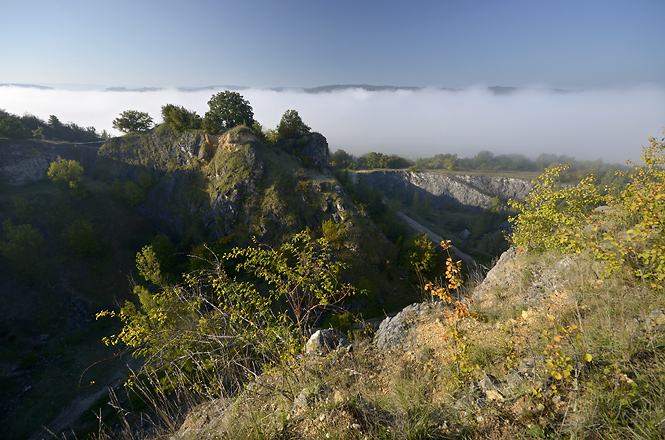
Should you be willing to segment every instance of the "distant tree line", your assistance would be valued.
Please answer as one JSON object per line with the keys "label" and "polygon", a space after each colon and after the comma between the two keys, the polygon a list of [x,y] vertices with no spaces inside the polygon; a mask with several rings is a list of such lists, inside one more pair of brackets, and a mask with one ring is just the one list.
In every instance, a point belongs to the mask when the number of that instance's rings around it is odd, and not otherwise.
{"label": "distant tree line", "polygon": [[571,157],[563,155],[547,154],[542,154],[535,159],[531,159],[519,154],[511,154],[495,155],[489,151],[482,151],[470,158],[462,158],[455,154],[445,153],[437,154],[430,158],[422,158],[412,161],[396,155],[386,155],[382,153],[372,152],[356,157],[340,149],[331,155],[330,162],[335,170],[388,169],[408,169],[413,171],[444,170],[465,172],[472,171],[497,171],[512,172],[516,171],[539,172],[548,167],[565,163],[570,164],[569,172],[565,178],[572,182],[589,173],[593,173],[602,185],[612,185],[617,178],[616,171],[625,170],[625,166],[605,163],[601,160],[591,161],[578,161]]}
{"label": "distant tree line", "polygon": [[0,137],[15,139],[24,139],[33,138],[72,142],[94,142],[102,139],[105,133],[101,135],[97,133],[94,127],[82,127],[72,122],[66,123],[62,123],[55,114],[50,116],[47,122],[34,115],[26,113],[22,116],[15,115],[0,109]]}

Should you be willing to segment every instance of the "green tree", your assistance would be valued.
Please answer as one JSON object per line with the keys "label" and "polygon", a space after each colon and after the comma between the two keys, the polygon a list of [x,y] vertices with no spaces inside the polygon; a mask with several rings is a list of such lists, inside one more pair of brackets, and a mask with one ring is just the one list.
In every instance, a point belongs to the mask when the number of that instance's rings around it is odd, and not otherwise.
{"label": "green tree", "polygon": [[179,133],[187,130],[191,130],[201,128],[201,118],[195,111],[190,111],[183,107],[171,104],[168,104],[164,106],[163,105],[161,110],[163,121],[171,127],[175,131]]}
{"label": "green tree", "polygon": [[416,273],[427,273],[433,270],[436,266],[436,250],[434,245],[426,234],[412,237],[405,244],[401,252],[402,261],[405,266]]}
{"label": "green tree", "polygon": [[296,110],[287,110],[282,116],[277,128],[279,139],[283,139],[302,135],[310,132],[310,127],[305,124],[304,123]]}
{"label": "green tree", "polygon": [[25,126],[21,121],[12,117],[6,117],[0,121],[0,137],[4,137],[17,139],[21,139],[29,137],[31,132]]}
{"label": "green tree", "polygon": [[153,125],[153,120],[148,113],[135,110],[126,110],[121,113],[119,117],[113,120],[112,126],[120,131],[125,133],[136,132],[141,132],[149,130]]}
{"label": "green tree", "polygon": [[208,102],[209,110],[205,114],[202,126],[205,131],[214,134],[219,133],[225,129],[231,128],[238,125],[244,125],[251,128],[254,122],[253,114],[253,110],[248,101],[243,98],[238,92],[224,91],[213,95]]}
{"label": "green tree", "polygon": [[39,263],[44,253],[45,248],[44,243],[44,239],[40,232],[35,229],[29,224],[14,225],[10,220],[6,220],[3,225],[7,241],[0,244],[0,250],[3,256],[10,260],[20,273],[39,273],[41,269]]}
{"label": "green tree", "polygon": [[63,191],[79,199],[85,197],[87,190],[83,183],[83,177],[84,169],[77,160],[67,160],[59,157],[56,161],[51,163],[47,172],[48,178],[58,186]]}
{"label": "green tree", "polygon": [[356,165],[355,158],[344,150],[339,149],[331,155],[330,159],[330,163],[334,169],[338,170],[345,169],[355,169]]}

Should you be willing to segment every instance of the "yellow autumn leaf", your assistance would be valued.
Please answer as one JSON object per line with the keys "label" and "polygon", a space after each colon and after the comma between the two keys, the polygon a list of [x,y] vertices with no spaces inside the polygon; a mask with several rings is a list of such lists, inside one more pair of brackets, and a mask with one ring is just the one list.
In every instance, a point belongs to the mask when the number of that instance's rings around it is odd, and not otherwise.
{"label": "yellow autumn leaf", "polygon": [[593,358],[591,354],[587,353],[586,352],[583,356],[584,361],[589,362],[591,362]]}

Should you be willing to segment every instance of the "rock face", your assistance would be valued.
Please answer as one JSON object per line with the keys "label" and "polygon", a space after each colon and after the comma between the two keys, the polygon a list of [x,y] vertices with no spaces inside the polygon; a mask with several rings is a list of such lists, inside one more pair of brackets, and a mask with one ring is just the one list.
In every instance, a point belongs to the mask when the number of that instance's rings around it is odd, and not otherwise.
{"label": "rock face", "polygon": [[98,146],[79,146],[72,144],[59,144],[45,141],[27,140],[0,140],[0,183],[13,186],[17,186],[44,179],[51,162],[56,161],[58,157],[70,160],[76,160],[86,169],[91,169],[97,157]]}
{"label": "rock face", "polygon": [[432,172],[390,171],[374,171],[370,172],[355,173],[355,178],[364,182],[371,186],[379,187],[390,195],[396,193],[406,193],[411,194],[415,192],[429,195],[431,202],[440,205],[451,203],[468,207],[485,209],[489,207],[493,197],[498,197],[503,200],[512,199],[523,200],[531,189],[532,185],[529,181],[520,179],[501,177],[462,175],[451,175]]}
{"label": "rock face", "polygon": [[[242,234],[247,239],[254,237],[264,242],[319,224],[322,219],[330,216],[337,223],[350,223],[355,211],[349,198],[332,177],[332,170],[328,162],[329,153],[326,138],[316,132],[283,141],[276,146],[267,147],[256,134],[246,127],[236,127],[220,135],[207,135],[199,133],[176,133],[164,126],[149,133],[123,136],[109,141],[99,151],[98,173],[107,180],[124,182],[129,180],[137,182],[150,175],[151,185],[138,209],[149,218],[157,222],[160,229],[177,236],[188,234],[219,239],[233,233]],[[307,172],[312,169],[319,173]]]}
{"label": "rock face", "polygon": [[305,166],[312,168],[331,178],[333,174],[332,167],[329,163],[329,149],[327,141],[325,137],[318,133],[309,133],[298,137],[286,139],[279,142],[277,146],[299,157],[303,160]]}

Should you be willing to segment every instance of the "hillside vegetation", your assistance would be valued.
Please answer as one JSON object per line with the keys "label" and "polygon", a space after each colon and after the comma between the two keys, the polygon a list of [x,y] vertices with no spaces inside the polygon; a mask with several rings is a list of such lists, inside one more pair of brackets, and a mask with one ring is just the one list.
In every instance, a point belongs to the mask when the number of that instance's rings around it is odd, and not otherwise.
{"label": "hillside vegetation", "polygon": [[[217,261],[217,270],[199,272],[213,288],[232,289],[216,295],[196,278],[186,285],[160,287],[153,300],[171,295],[174,302],[158,311],[203,310],[252,324],[247,338],[237,333],[230,340],[203,326],[194,331],[200,344],[207,340],[225,354],[226,368],[221,372],[198,355],[210,356],[210,349],[178,351],[174,357],[160,348],[164,342],[150,340],[151,350],[161,353],[155,368],[133,379],[134,388],[153,404],[153,427],[139,434],[132,428],[113,435],[150,438],[165,434],[177,439],[226,438],[632,438],[656,439],[665,436],[665,301],[662,294],[665,279],[664,184],[665,140],[652,139],[622,192],[602,191],[588,177],[576,185],[557,186],[556,179],[563,167],[553,167],[538,178],[525,202],[512,202],[516,210],[511,245],[480,285],[461,288],[459,263],[444,257],[446,272],[435,282],[422,287],[431,296],[428,302],[407,307],[394,317],[385,319],[374,336],[361,326],[347,332],[350,341],[335,331],[320,332],[306,343],[302,331],[280,332],[308,321],[269,306],[262,313],[249,312],[259,320],[243,320],[247,303],[238,295],[253,284],[231,284],[257,278],[267,281],[270,294],[260,298],[295,301],[310,310],[327,302],[328,292],[340,292],[338,284],[326,282],[320,295],[307,289],[320,284],[311,275],[338,271],[321,248],[299,245],[283,249],[238,248]],[[133,310],[124,314],[125,336],[131,341],[135,330],[162,331],[143,325]],[[148,320],[157,319],[171,331],[182,332],[179,318],[146,315]],[[236,264],[232,278],[218,265],[231,258]],[[170,361],[188,360],[180,367]],[[302,290],[288,286],[302,282]],[[441,244],[445,257],[449,244]],[[150,299],[142,300],[144,312]],[[221,330],[228,324],[213,324]]]}
{"label": "hillside vegetation", "polygon": [[[654,140],[644,152],[644,164],[617,176],[602,175],[606,187],[586,178],[574,185],[557,164],[530,184],[519,179],[486,175],[499,159],[485,156],[478,173],[352,172],[332,168],[326,139],[310,130],[294,110],[287,110],[276,129],[263,131],[247,101],[234,92],[214,94],[204,118],[176,105],[163,106],[164,123],[154,126],[148,114],[128,109],[114,123],[128,133],[97,146],[71,144],[56,136],[57,118],[49,119],[50,130],[25,130],[34,118],[0,114],[7,138],[0,139],[1,208],[0,267],[3,310],[0,326],[2,427],[5,438],[252,438],[489,438],[549,437],[656,438],[662,435],[662,348],[664,260],[663,219],[663,142]],[[481,285],[452,252],[458,247],[486,266],[510,246]],[[439,246],[408,228],[405,215],[447,239]]]}
{"label": "hillside vegetation", "polygon": [[[0,139],[0,171],[2,175],[0,248],[3,310],[0,326],[2,424],[6,438],[25,439],[46,427],[54,432],[73,427],[80,433],[98,427],[90,405],[105,406],[105,390],[123,383],[127,364],[139,367],[142,361],[127,359],[127,350],[104,346],[101,339],[120,330],[115,320],[93,320],[98,310],[119,310],[126,300],[140,302],[133,292],[136,283],[153,290],[155,286],[142,281],[135,267],[135,255],[149,244],[159,262],[164,280],[175,284],[211,256],[253,242],[278,247],[303,230],[315,240],[327,236],[334,250],[334,259],[345,262],[339,273],[341,283],[359,279],[361,273],[366,284],[340,312],[378,316],[383,312],[376,299],[382,290],[394,292],[382,304],[394,310],[417,298],[397,261],[397,250],[366,215],[361,213],[327,167],[328,146],[323,135],[309,134],[281,140],[281,146],[271,146],[249,128],[238,126],[213,136],[196,130],[175,131],[166,124],[154,129],[109,140],[101,148],[42,140]],[[333,319],[335,311],[331,309],[318,319]]]}

